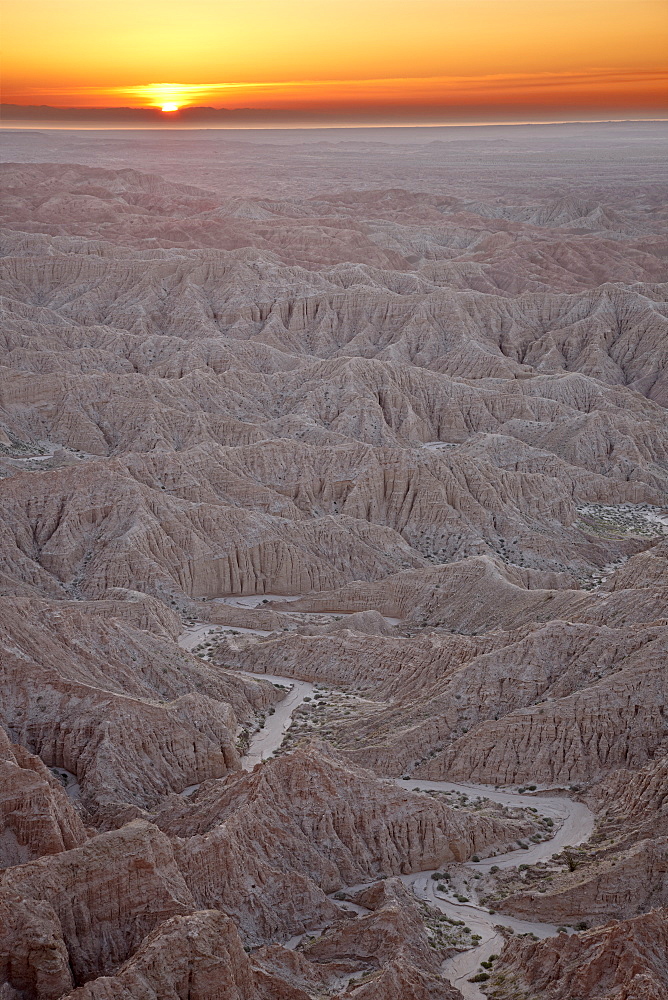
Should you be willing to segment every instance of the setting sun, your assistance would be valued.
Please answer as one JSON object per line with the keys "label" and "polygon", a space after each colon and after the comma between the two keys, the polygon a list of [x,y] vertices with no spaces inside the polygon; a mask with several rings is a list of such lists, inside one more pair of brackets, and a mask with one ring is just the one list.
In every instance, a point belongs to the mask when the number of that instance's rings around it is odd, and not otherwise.
{"label": "setting sun", "polygon": [[243,115],[307,115],[324,120],[525,120],[662,114],[665,106],[668,9],[665,0],[363,0],[209,0],[190,0],[185,24],[180,0],[46,0],[3,0],[6,55],[3,68],[3,102],[18,107],[81,109],[143,112],[142,122],[172,114],[175,127],[196,121],[229,122]]}

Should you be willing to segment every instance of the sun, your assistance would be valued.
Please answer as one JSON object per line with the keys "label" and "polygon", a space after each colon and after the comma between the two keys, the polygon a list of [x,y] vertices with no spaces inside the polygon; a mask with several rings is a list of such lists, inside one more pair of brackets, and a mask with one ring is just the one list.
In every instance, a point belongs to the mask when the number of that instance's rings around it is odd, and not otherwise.
{"label": "sun", "polygon": [[162,112],[175,112],[179,110],[179,105],[175,103],[171,102],[170,103],[166,103],[161,106]]}

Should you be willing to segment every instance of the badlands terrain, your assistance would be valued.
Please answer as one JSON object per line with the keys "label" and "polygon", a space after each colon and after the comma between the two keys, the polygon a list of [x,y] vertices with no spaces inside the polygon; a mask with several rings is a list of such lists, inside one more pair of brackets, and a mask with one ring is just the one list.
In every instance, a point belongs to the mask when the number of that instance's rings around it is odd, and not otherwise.
{"label": "badlands terrain", "polygon": [[0,1000],[480,1000],[666,1000],[668,993],[668,243],[663,125],[639,124],[282,132],[4,132],[2,146],[0,396]]}

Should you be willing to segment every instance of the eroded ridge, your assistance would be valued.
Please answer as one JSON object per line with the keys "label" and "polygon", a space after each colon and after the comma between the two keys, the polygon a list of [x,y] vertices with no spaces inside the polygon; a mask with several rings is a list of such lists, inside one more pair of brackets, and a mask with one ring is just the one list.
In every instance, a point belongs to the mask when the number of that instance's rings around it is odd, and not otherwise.
{"label": "eroded ridge", "polygon": [[180,135],[159,150],[151,134],[13,133],[2,149],[0,408],[0,1000],[482,1000],[662,1000],[668,993],[667,770],[668,537],[667,238],[660,125],[613,124],[342,135],[326,142],[317,133]]}

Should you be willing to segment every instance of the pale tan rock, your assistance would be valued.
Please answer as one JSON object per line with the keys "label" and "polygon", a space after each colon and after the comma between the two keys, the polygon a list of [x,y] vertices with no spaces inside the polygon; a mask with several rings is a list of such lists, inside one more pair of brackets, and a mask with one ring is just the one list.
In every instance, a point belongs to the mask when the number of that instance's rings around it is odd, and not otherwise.
{"label": "pale tan rock", "polygon": [[374,636],[379,635],[389,636],[394,634],[394,628],[376,611],[354,613],[341,617],[339,621],[334,621],[323,628],[324,632],[352,631],[360,635]]}
{"label": "pale tan rock", "polygon": [[589,924],[598,924],[606,920],[634,917],[654,907],[665,907],[668,902],[668,839],[664,836],[650,840],[640,840],[627,850],[611,851],[594,863],[582,865],[554,881],[545,892],[530,891],[514,893],[496,904],[499,910],[532,920],[542,920],[553,923],[575,925],[583,921]]}
{"label": "pale tan rock", "polygon": [[668,563],[668,544],[664,541],[660,541],[648,550],[633,556],[607,579],[603,586],[605,590],[612,591],[634,588],[650,589],[663,587],[665,581],[666,567]]}
{"label": "pale tan rock", "polygon": [[39,755],[48,766],[61,767],[75,776],[80,788],[81,804],[102,822],[113,826],[117,812],[126,820],[125,803],[141,809],[157,804],[164,795],[240,767],[235,741],[237,719],[251,719],[255,708],[267,707],[280,698],[275,687],[214,669],[179,649],[171,640],[136,628],[119,617],[108,617],[108,607],[88,615],[86,603],[57,603],[50,606],[35,600],[4,598],[0,623],[1,666],[3,681],[0,701],[4,723],[14,739]]}
{"label": "pale tan rock", "polygon": [[601,831],[618,840],[636,840],[648,837],[660,837],[668,827],[668,754],[664,750],[642,768],[635,771],[620,769],[613,772],[603,781],[589,790],[588,799],[599,814],[599,826]]}
{"label": "pale tan rock", "polygon": [[46,854],[55,854],[83,844],[87,839],[87,834],[81,819],[68,798],[61,783],[36,756],[28,753],[23,746],[11,745],[0,728],[0,869],[35,859]]}
{"label": "pale tan rock", "polygon": [[80,984],[95,976],[112,972],[133,953],[147,934],[168,917],[188,913],[195,909],[193,898],[176,866],[169,839],[152,825],[137,821],[119,830],[99,835],[81,847],[6,870],[0,878],[0,887],[26,900],[48,905],[48,913],[54,913],[60,925],[75,983]]}
{"label": "pale tan rock", "polygon": [[403,966],[413,966],[427,973],[438,974],[446,954],[430,946],[424,922],[416,900],[399,879],[388,879],[368,890],[350,897],[358,904],[367,907],[371,912],[362,915],[356,920],[325,933],[303,949],[306,957],[315,962],[330,961],[341,956],[364,963],[372,967],[383,967],[393,962]]}
{"label": "pale tan rock", "polygon": [[425,768],[428,774],[438,773],[456,780],[457,776],[482,782],[493,780],[502,784],[538,780],[544,783],[594,779],[617,767],[640,768],[666,740],[660,706],[664,704],[666,679],[663,640],[659,638],[621,669],[604,678],[592,688],[585,688],[558,700],[547,700],[536,706],[510,713],[502,720],[485,722],[472,733],[464,735]]}
{"label": "pale tan rock", "polygon": [[288,633],[257,642],[233,638],[221,643],[214,658],[220,663],[268,673],[279,671],[290,676],[362,692],[369,700],[348,719],[340,716],[331,726],[338,748],[355,761],[386,774],[412,773],[428,779],[475,780],[485,783],[577,781],[599,777],[616,767],[641,767],[666,738],[660,706],[663,702],[667,633],[665,625],[615,628],[556,621],[508,632],[469,636],[432,633],[415,637],[362,636],[346,631],[314,635]]}
{"label": "pale tan rock", "polygon": [[0,888],[0,981],[5,992],[0,994],[4,1000],[13,1000],[27,996],[40,1000],[56,1000],[73,986],[68,954],[63,937],[61,925],[55,910],[46,900],[26,898],[11,889]]}
{"label": "pale tan rock", "polygon": [[561,577],[509,566],[487,555],[462,560],[437,568],[404,571],[376,583],[352,583],[338,590],[305,596],[293,605],[293,611],[350,613],[374,608],[385,615],[406,619],[408,623],[422,626],[443,627],[454,631],[473,634],[499,629],[510,629],[557,619],[594,624],[622,625],[661,621],[666,617],[668,597],[663,580],[653,587],[642,579],[641,586],[596,592],[568,588]]}
{"label": "pale tan rock", "polygon": [[538,942],[511,938],[504,948],[489,984],[490,992],[503,1000],[539,995],[547,1000],[578,1000],[585,996],[594,1000],[663,1000],[668,989],[668,916],[665,909],[659,909],[630,920],[614,922],[584,933],[570,936],[563,934]]}
{"label": "pale tan rock", "polygon": [[170,800],[154,821],[171,836],[179,836],[175,849],[178,865],[199,906],[219,908],[232,915],[245,939],[254,944],[286,939],[335,918],[339,911],[324,894],[386,875],[436,868],[447,860],[463,860],[473,854],[527,833],[528,825],[490,816],[468,816],[426,796],[419,796],[323,752],[324,748],[310,747],[265,763],[241,778],[207,783],[189,799]]}
{"label": "pale tan rock", "polygon": [[252,951],[253,961],[257,966],[272,975],[276,975],[285,983],[311,994],[326,990],[333,991],[339,989],[349,975],[359,972],[361,967],[360,963],[344,959],[323,963],[314,963],[307,958],[301,950],[276,945],[266,945]]}
{"label": "pale tan rock", "polygon": [[549,921],[576,924],[582,922],[598,924],[606,920],[632,917],[653,907],[665,905],[668,898],[668,872],[666,830],[666,769],[668,760],[662,747],[656,757],[637,770],[617,769],[587,790],[585,797],[597,814],[596,830],[584,852],[570,852],[561,856],[572,870],[555,874],[546,882],[538,882],[538,891],[519,890],[496,904],[499,910],[540,916],[550,912]]}
{"label": "pale tan rock", "polygon": [[342,921],[315,938],[307,937],[296,953],[275,947],[263,947],[257,954],[258,961],[284,978],[318,994],[323,987],[336,994],[341,990],[341,982],[352,976],[343,995],[358,996],[360,974],[366,981],[361,996],[385,997],[454,998],[460,995],[441,979],[439,972],[444,953],[430,946],[420,910],[415,899],[400,880],[391,878],[376,883],[350,897],[369,911],[356,918]]}
{"label": "pale tan rock", "polygon": [[[489,852],[532,828],[485,811],[458,811],[373,776],[407,773],[469,781],[579,782],[599,817],[587,861],[543,894],[517,893],[508,903],[554,920],[558,913],[598,921],[664,901],[666,543],[667,433],[666,220],[657,125],[637,123],[445,131],[388,146],[381,135],[331,143],[182,137],[156,167],[151,137],[101,139],[15,130],[5,139],[18,162],[0,164],[5,199],[1,212],[0,525],[0,720],[16,747],[0,761],[8,906],[1,1000],[55,999],[77,987],[87,997],[266,1000],[341,992],[346,976],[383,964],[347,995],[373,1000],[444,1000],[457,994],[438,975],[411,903],[385,886],[364,896],[376,909],[353,923],[324,894],[350,884]],[[662,968],[645,939],[663,935],[653,916],[580,938],[522,946],[530,997],[552,969],[547,1000],[565,1000],[575,982],[621,1000],[658,1000]],[[364,695],[329,728],[339,756],[311,747],[241,774],[236,733],[277,702],[277,690],[228,667],[305,678]],[[234,636],[207,663],[176,648],[181,623],[195,613],[202,622],[274,633],[266,640]],[[584,505],[653,504],[652,526],[631,517],[618,529],[581,511]],[[268,593],[301,597],[287,607],[234,609],[215,598]],[[325,928],[317,964],[280,946],[293,935]],[[65,768],[72,803],[45,767]],[[267,942],[257,959],[245,957],[237,931],[247,946]]]}
{"label": "pale tan rock", "polygon": [[99,977],[67,996],[72,1000],[308,1000],[308,995],[265,971],[255,969],[243,949],[233,922],[221,912],[210,910],[171,918],[163,923],[147,936],[132,957],[113,976]]}
{"label": "pale tan rock", "polygon": [[461,993],[440,977],[427,974],[416,968],[400,961],[386,965],[376,977],[364,984],[348,991],[347,995],[353,1000],[459,1000]]}
{"label": "pale tan rock", "polygon": [[88,614],[99,614],[106,617],[119,619],[137,628],[176,640],[182,631],[182,622],[176,612],[168,607],[160,600],[137,591],[112,588],[108,592],[108,599],[88,603],[86,610]]}
{"label": "pale tan rock", "polygon": [[[217,503],[206,505],[183,501],[140,485],[115,463],[89,463],[78,468],[41,473],[37,481],[27,472],[0,483],[12,520],[5,523],[2,544],[7,553],[6,576],[11,573],[18,581],[28,581],[52,596],[69,597],[73,588],[92,598],[104,597],[110,588],[136,588],[138,582],[152,594],[215,597],[232,593],[299,593],[336,586],[360,576],[378,578],[408,565],[418,565],[423,561],[400,536],[386,527],[347,517],[322,517],[300,523]],[[27,557],[23,547],[32,531],[45,538],[34,557]]]}

